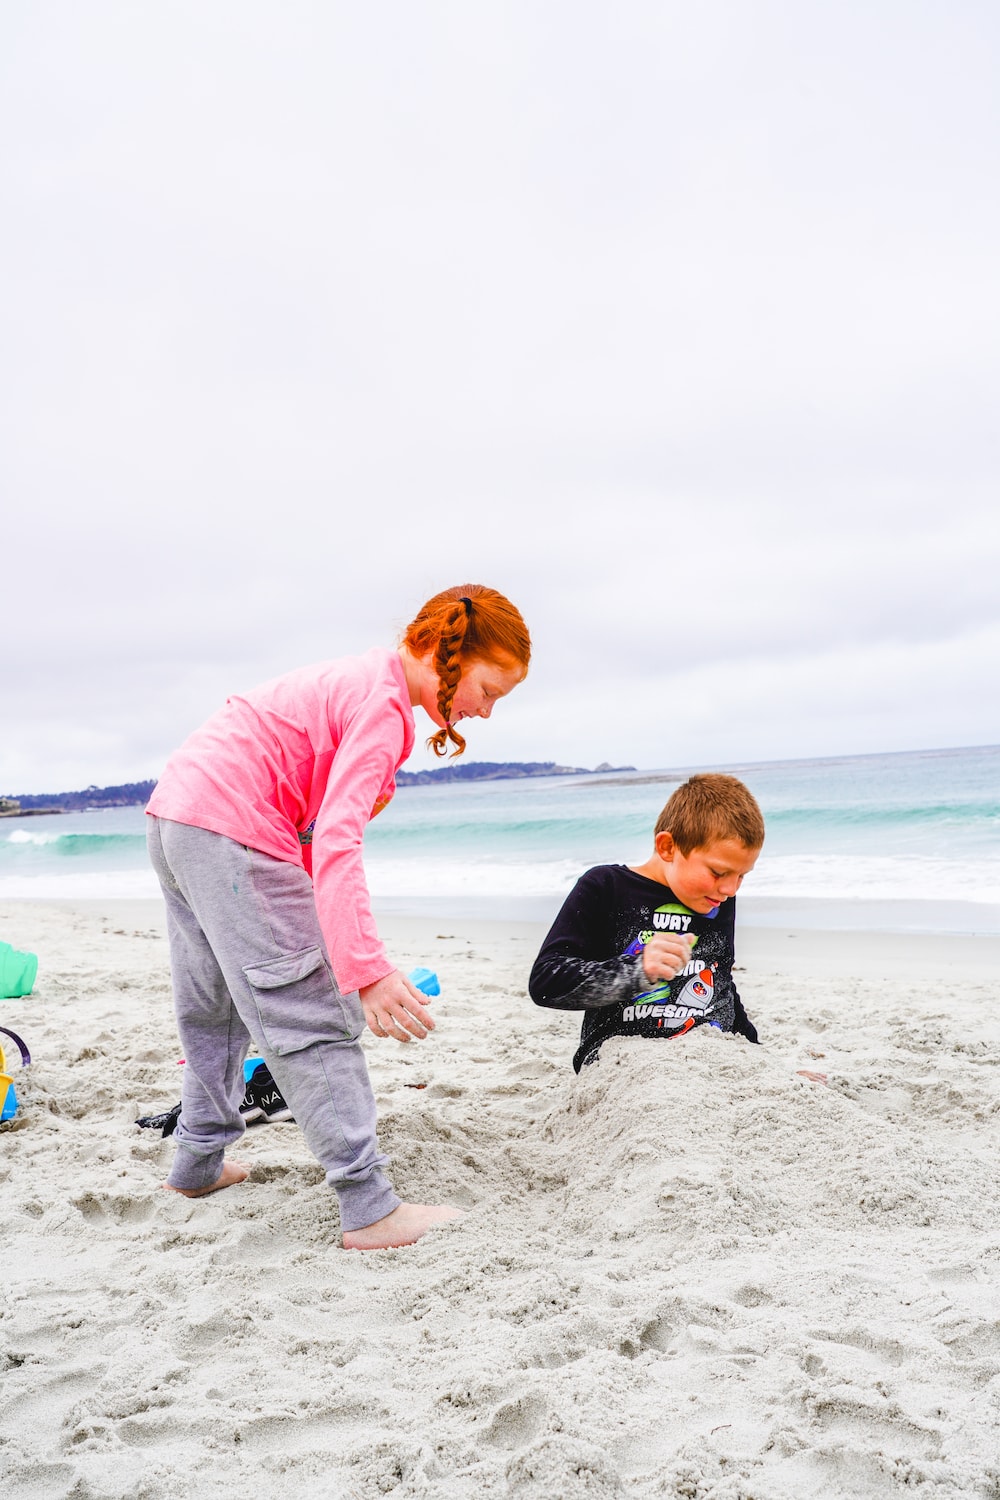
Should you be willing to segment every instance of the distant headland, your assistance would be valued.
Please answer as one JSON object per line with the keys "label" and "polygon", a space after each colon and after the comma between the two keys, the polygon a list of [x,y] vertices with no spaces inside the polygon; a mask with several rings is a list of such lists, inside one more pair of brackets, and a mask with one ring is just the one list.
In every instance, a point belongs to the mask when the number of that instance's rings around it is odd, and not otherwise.
{"label": "distant headland", "polygon": [[7,817],[27,816],[78,811],[90,809],[144,805],[149,799],[156,784],[154,779],[106,787],[91,786],[81,791],[41,794],[18,794],[14,796],[0,796],[0,816]]}
{"label": "distant headland", "polygon": [[560,765],[554,762],[529,763],[507,762],[502,763],[482,762],[471,762],[463,764],[451,764],[433,769],[416,772],[398,771],[395,777],[398,787],[459,781],[504,780],[554,776],[604,774],[617,771],[622,773],[634,771],[634,766],[612,766],[605,762],[593,769]]}
{"label": "distant headland", "polygon": [[[40,794],[22,794],[0,797],[0,817],[19,817],[80,811],[91,809],[144,805],[152,794],[157,781],[150,780],[105,787],[90,786],[80,791]],[[636,769],[630,766],[612,766],[605,762],[592,769],[559,765],[554,762],[529,763],[507,762],[501,763],[471,762],[415,772],[398,771],[396,780],[399,787],[460,781],[503,780],[566,775],[604,775],[611,772],[629,773]]]}

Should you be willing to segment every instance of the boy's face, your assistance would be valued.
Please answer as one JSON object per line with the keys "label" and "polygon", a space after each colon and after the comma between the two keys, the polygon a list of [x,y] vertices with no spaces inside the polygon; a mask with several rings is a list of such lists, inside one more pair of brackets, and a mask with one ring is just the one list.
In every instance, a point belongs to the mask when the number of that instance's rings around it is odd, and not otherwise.
{"label": "boy's face", "polygon": [[686,856],[677,848],[670,833],[664,832],[655,836],[656,853],[662,862],[666,882],[681,902],[695,912],[705,914],[736,894],[745,875],[753,869],[761,849],[749,849],[738,839],[729,838],[717,840],[694,848]]}

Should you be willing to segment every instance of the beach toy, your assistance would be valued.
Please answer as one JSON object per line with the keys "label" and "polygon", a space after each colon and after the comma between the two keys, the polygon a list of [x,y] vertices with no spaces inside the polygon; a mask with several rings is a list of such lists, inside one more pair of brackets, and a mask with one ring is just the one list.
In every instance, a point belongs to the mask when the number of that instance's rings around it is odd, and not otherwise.
{"label": "beach toy", "polygon": [[437,973],[425,967],[416,967],[408,973],[407,977],[414,986],[427,996],[438,996],[441,992],[440,985]]}
{"label": "beach toy", "polygon": [[[18,1103],[11,1074],[8,1070],[9,1066],[8,1057],[0,1041],[0,1123],[5,1122],[13,1117],[16,1112]],[[27,1046],[17,1034],[1,1026],[0,1032],[14,1042],[18,1049],[22,1067],[29,1066],[31,1059]]]}
{"label": "beach toy", "polygon": [[36,955],[16,950],[8,943],[0,942],[0,998],[18,998],[30,995],[37,974],[38,960]]}

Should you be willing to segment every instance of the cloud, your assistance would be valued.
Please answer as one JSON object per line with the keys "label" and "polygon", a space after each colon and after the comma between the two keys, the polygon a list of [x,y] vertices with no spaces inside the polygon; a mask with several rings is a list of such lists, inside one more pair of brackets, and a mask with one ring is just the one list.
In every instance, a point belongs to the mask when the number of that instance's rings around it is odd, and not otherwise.
{"label": "cloud", "polygon": [[[968,659],[985,681],[997,618],[998,339],[998,106],[991,72],[1000,23],[986,10],[918,11],[891,0],[824,13],[776,0],[750,9],[729,3],[479,7],[181,3],[162,11],[108,4],[14,8],[0,55],[0,128],[12,146],[0,167],[9,226],[0,253],[7,298],[0,322],[4,681],[18,706],[18,738],[0,746],[0,790],[28,790],[146,775],[225,694],[305,661],[391,642],[428,593],[459,579],[494,582],[521,604],[537,643],[528,683],[471,742],[478,756],[660,762],[665,744],[745,757],[996,740],[988,696],[926,695],[921,685],[928,663],[966,683]],[[699,739],[674,701],[706,703]]]}

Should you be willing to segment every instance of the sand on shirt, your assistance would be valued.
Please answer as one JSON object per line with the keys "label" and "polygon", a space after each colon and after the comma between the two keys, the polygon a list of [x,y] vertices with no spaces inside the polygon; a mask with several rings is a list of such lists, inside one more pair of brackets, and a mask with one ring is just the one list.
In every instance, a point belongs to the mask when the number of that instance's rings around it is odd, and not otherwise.
{"label": "sand on shirt", "polygon": [[[5,1497],[227,1497],[238,1493],[342,1496],[708,1497],[989,1496],[1000,1482],[1000,1180],[1000,1023],[997,1002],[1000,940],[747,929],[740,933],[737,982],[765,1043],[760,1049],[704,1028],[673,1044],[614,1039],[577,1079],[569,1066],[579,1018],[533,1007],[525,983],[543,929],[532,924],[385,919],[380,929],[399,965],[429,964],[440,972],[439,1027],[429,1044],[365,1041],[395,1183],[407,1197],[457,1201],[468,1217],[408,1250],[360,1256],[339,1250],[336,1202],[294,1125],[254,1127],[239,1148],[253,1168],[250,1184],[196,1203],[160,1191],[171,1145],[133,1127],[134,1116],[174,1103],[180,1093],[162,911],[157,902],[6,903],[0,909],[0,938],[40,953],[35,995],[0,1002],[0,1021],[28,1040],[35,1062],[18,1082],[23,1109],[0,1133],[0,1455]],[[827,1073],[827,1088],[799,1077],[802,1068]]]}

